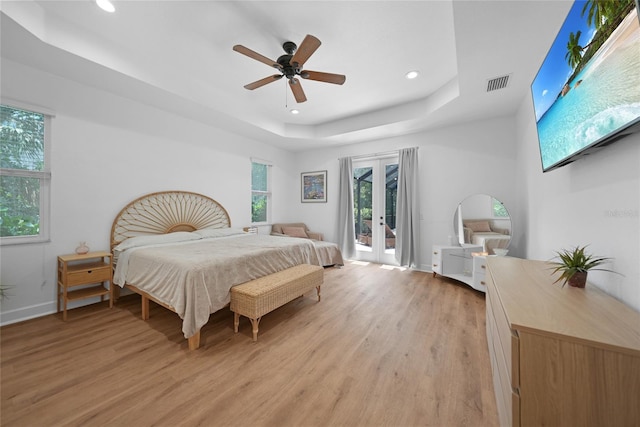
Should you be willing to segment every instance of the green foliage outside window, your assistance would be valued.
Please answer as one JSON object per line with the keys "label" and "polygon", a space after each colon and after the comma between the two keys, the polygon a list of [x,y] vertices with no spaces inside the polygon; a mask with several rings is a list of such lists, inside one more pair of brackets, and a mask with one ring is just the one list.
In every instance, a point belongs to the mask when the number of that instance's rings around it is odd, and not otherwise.
{"label": "green foliage outside window", "polygon": [[251,207],[252,211],[252,223],[268,222],[269,182],[268,165],[260,163],[252,162],[252,174],[251,178],[252,186],[252,203]]}
{"label": "green foliage outside window", "polygon": [[0,165],[3,173],[0,177],[0,237],[38,235],[40,230],[40,178],[28,176],[30,171],[40,172],[44,170],[44,116],[38,113],[17,109],[2,105],[0,109]]}
{"label": "green foliage outside window", "polygon": [[252,190],[257,191],[268,191],[268,167],[266,164],[256,163],[252,163]]}
{"label": "green foliage outside window", "polygon": [[364,221],[372,219],[373,211],[373,200],[372,195],[373,185],[369,177],[372,171],[372,167],[365,167],[361,168],[354,168],[353,189],[354,215],[355,231],[357,236],[361,233],[371,233],[371,231]]}
{"label": "green foliage outside window", "polygon": [[2,176],[0,179],[0,237],[38,235],[40,230],[39,227],[39,215],[40,211],[39,204],[40,184],[39,179],[24,177],[12,177]]}
{"label": "green foliage outside window", "polygon": [[501,218],[509,217],[509,215],[505,207],[501,202],[494,198],[492,199],[492,203],[493,213],[494,217]]}
{"label": "green foliage outside window", "polygon": [[263,195],[253,195],[252,200],[252,222],[254,223],[263,222],[267,222],[267,197]]}

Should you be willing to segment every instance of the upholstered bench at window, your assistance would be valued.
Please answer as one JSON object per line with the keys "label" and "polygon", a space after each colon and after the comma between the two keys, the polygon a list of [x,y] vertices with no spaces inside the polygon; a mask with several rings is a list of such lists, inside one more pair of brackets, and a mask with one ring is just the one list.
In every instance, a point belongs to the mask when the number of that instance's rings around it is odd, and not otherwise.
{"label": "upholstered bench at window", "polygon": [[234,332],[238,332],[240,315],[247,317],[251,320],[253,331],[253,341],[257,341],[258,326],[262,316],[316,288],[319,302],[321,298],[320,291],[323,280],[324,268],[316,265],[302,264],[235,286],[231,288],[231,297],[230,308],[234,313]]}

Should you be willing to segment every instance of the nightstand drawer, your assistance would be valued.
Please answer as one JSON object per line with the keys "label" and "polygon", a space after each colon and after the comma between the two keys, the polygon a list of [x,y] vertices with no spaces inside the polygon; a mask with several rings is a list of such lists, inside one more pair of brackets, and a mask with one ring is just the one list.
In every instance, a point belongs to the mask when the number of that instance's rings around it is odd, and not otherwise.
{"label": "nightstand drawer", "polygon": [[80,271],[69,271],[67,275],[67,286],[71,286],[84,284],[88,284],[102,282],[111,280],[111,274],[109,266],[101,266],[95,268],[79,270]]}

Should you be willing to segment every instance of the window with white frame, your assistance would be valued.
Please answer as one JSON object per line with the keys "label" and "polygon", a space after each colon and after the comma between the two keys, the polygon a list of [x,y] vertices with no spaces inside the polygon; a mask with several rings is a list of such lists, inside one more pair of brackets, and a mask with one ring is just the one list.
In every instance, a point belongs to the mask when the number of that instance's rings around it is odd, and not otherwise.
{"label": "window with white frame", "polygon": [[509,215],[503,203],[498,200],[494,198],[491,198],[492,202],[492,210],[494,218],[505,218],[509,217]]}
{"label": "window with white frame", "polygon": [[0,107],[0,244],[12,244],[49,241],[49,213],[50,171],[48,159],[51,115],[40,113],[3,104]]}
{"label": "window with white frame", "polygon": [[270,222],[271,216],[271,164],[266,161],[255,159],[251,159],[251,208],[252,224],[266,224]]}

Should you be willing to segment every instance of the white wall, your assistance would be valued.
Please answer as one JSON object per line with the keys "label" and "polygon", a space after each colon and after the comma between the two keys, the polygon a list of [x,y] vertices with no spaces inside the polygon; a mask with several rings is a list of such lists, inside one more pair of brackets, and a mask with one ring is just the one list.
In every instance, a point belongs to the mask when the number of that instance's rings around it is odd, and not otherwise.
{"label": "white wall", "polygon": [[[194,191],[214,197],[229,211],[234,227],[250,224],[250,156],[273,161],[274,202],[273,221],[303,221],[335,242],[336,232],[338,157],[364,155],[418,146],[421,178],[421,268],[429,271],[431,245],[446,243],[453,230],[453,217],[457,204],[471,194],[488,193],[503,201],[512,216],[514,237],[510,255],[549,260],[557,249],[587,243],[595,253],[616,258],[611,266],[625,276],[594,272],[589,280],[640,311],[640,244],[639,215],[640,135],[631,136],[589,157],[546,175],[541,173],[530,100],[524,100],[516,118],[499,118],[372,142],[299,153],[291,153],[101,91],[5,60],[2,61],[1,96],[37,105],[57,112],[53,124],[52,181],[52,240],[48,244],[1,247],[1,284],[14,286],[0,307],[2,324],[55,311],[56,255],[72,252],[79,241],[86,241],[94,249],[108,249],[111,222],[121,207],[142,194],[170,189]],[[300,172],[328,170],[328,203],[300,203]]]}
{"label": "white wall", "polygon": [[[73,252],[79,241],[86,241],[92,249],[108,249],[111,223],[115,215],[126,203],[143,194],[170,189],[193,191],[214,197],[228,210],[234,226],[244,226],[250,224],[250,156],[273,161],[274,221],[304,221],[317,230],[325,233],[327,240],[335,240],[336,228],[338,157],[360,155],[419,145],[422,184],[422,246],[421,269],[430,270],[430,247],[435,243],[444,243],[453,231],[453,215],[458,202],[475,193],[491,194],[503,201],[508,208],[515,204],[515,169],[514,120],[507,118],[469,124],[386,140],[294,154],[224,132],[218,129],[8,61],[2,61],[2,97],[44,107],[57,113],[52,125],[52,228],[51,243],[2,247],[2,284],[12,286],[10,298],[4,300],[1,306],[2,324],[55,311],[56,273],[56,255]],[[300,172],[326,169],[328,173],[328,203],[300,203]]]}
{"label": "white wall", "polygon": [[[492,195],[503,202],[512,215],[513,225],[517,228],[520,220],[515,214],[516,192],[515,174],[516,158],[515,123],[514,118],[500,118],[491,120],[471,123],[396,138],[346,146],[332,147],[311,152],[297,153],[295,163],[297,174],[305,171],[328,170],[328,203],[322,204],[297,202],[290,211],[287,220],[304,220],[310,228],[324,233],[326,240],[335,240],[337,233],[335,219],[337,214],[338,158],[381,153],[415,146],[419,147],[419,162],[421,181],[421,256],[420,269],[431,271],[431,245],[448,243],[448,236],[453,234],[453,218],[458,204],[469,195],[481,193]],[[517,235],[510,248],[510,253],[517,256],[520,252]]]}
{"label": "white wall", "polygon": [[523,101],[517,117],[518,161],[517,175],[518,185],[518,214],[522,221],[523,238],[526,258],[548,260],[555,256],[555,251],[589,244],[589,250],[592,254],[614,258],[613,262],[603,267],[615,270],[625,276],[602,272],[590,272],[588,280],[640,312],[640,134],[633,134],[597,152],[559,169],[542,174],[541,170],[531,98]]}
{"label": "white wall", "polygon": [[[273,188],[286,188],[291,185],[289,172],[292,157],[290,153],[195,122],[36,70],[3,59],[1,96],[36,105],[43,106],[57,114],[52,121],[51,239],[49,243],[1,247],[1,284],[10,287],[10,297],[3,300],[1,306],[2,323],[54,312],[56,307],[56,258],[58,254],[72,253],[80,241],[85,241],[93,250],[109,250],[110,229],[114,217],[128,202],[146,193],[168,190],[184,190],[205,194],[215,199],[227,209],[234,227],[250,225],[250,156],[273,161]],[[286,192],[275,192],[273,217],[282,216],[292,199]]]}

